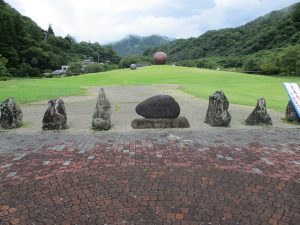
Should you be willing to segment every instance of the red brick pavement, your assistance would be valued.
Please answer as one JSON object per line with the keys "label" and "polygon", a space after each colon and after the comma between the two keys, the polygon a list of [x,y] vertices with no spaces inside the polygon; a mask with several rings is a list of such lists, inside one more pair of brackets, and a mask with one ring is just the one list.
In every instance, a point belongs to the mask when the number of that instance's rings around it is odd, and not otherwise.
{"label": "red brick pavement", "polygon": [[0,145],[0,224],[231,224],[300,224],[300,143],[298,130],[279,130],[273,131],[255,130],[251,131],[202,133],[198,132],[157,133],[153,132],[137,133],[104,133],[92,135],[80,134],[47,133],[32,135],[23,135],[1,134]]}

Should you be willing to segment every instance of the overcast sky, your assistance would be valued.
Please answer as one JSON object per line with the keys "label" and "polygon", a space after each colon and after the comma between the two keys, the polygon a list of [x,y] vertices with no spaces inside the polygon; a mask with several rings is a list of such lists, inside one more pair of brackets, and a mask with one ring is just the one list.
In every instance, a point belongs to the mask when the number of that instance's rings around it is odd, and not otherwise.
{"label": "overcast sky", "polygon": [[129,34],[134,34],[145,36],[155,34],[161,35],[173,38],[186,38],[194,36],[198,36],[208,30],[239,26],[271,11],[283,8],[299,1],[300,0],[5,0],[22,14],[32,18],[40,26],[46,30],[51,23],[56,35],[65,36],[69,34],[74,37],[78,41],[85,41],[98,42],[103,44],[119,40]]}

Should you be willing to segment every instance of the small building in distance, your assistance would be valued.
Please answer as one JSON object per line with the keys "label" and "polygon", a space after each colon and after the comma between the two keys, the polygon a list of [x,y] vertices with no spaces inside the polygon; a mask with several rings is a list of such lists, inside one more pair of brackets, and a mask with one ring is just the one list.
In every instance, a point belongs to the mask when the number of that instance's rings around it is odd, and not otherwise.
{"label": "small building in distance", "polygon": [[60,70],[56,70],[52,72],[52,75],[62,75],[67,74],[67,72],[70,66],[66,65],[62,65]]}

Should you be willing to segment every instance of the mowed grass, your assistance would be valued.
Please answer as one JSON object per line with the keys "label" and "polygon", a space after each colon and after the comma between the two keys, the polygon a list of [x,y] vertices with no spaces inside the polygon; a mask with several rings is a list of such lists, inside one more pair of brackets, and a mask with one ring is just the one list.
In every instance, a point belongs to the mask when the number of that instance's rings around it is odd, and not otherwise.
{"label": "mowed grass", "polygon": [[20,79],[0,82],[0,101],[11,96],[15,97],[19,102],[24,103],[50,99],[58,97],[86,94],[88,87],[95,86],[120,85],[140,85],[163,84],[179,84],[181,90],[201,98],[206,99],[216,90],[220,90],[224,91],[230,102],[230,103],[255,106],[257,98],[262,97],[266,98],[268,107],[280,111],[284,111],[287,104],[288,98],[287,94],[283,86],[283,82],[293,82],[300,83],[300,78],[288,77],[276,77],[244,74],[240,73],[227,72],[194,68],[167,66],[151,66],[135,70],[125,69],[93,74],[62,78],[42,79]]}

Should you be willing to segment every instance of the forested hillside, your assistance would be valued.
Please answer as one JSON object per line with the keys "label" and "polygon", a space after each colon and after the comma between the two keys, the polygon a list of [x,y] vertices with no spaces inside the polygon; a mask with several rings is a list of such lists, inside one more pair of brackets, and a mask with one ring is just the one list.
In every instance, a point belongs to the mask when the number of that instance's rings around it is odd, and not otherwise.
{"label": "forested hillside", "polygon": [[[299,49],[300,39],[300,2],[289,7],[278,11],[272,12],[240,27],[227,29],[223,29],[215,31],[209,31],[202,35],[196,38],[182,39],[173,41],[168,44],[146,50],[144,55],[150,55],[159,50],[163,50],[168,54],[170,62],[177,62],[181,65],[186,65],[213,68],[218,67],[242,67],[248,70],[262,70],[261,64],[268,64],[267,67],[271,67],[278,72],[282,69],[277,67],[282,67],[280,58],[286,54],[290,56]],[[298,71],[286,71],[291,72],[300,75]],[[250,64],[253,64],[252,68]]]}
{"label": "forested hillside", "polygon": [[135,55],[142,55],[145,50],[149,48],[152,48],[158,46],[162,44],[168,43],[173,39],[167,38],[169,37],[164,37],[157,35],[153,35],[145,37],[143,37],[135,35],[130,35],[125,38],[117,42],[110,44],[115,51],[120,55],[122,56]]}
{"label": "forested hillside", "polygon": [[[30,18],[23,16],[2,0],[0,0],[0,76],[5,76],[10,75],[22,77],[25,76],[38,76],[45,71],[59,69],[62,65],[79,61],[85,59],[89,59],[96,62],[108,62],[119,64],[120,58],[112,48],[108,46],[102,46],[98,43],[93,43],[83,42],[77,43],[76,40],[69,35],[65,37],[60,37],[56,36],[50,24],[47,31],[43,30],[33,21]],[[5,63],[7,69],[5,69]]]}

